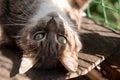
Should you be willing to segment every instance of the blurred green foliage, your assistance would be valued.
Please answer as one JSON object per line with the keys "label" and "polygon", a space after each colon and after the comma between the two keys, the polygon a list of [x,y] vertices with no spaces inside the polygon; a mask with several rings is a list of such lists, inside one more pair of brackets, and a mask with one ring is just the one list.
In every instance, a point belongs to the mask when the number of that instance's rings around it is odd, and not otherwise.
{"label": "blurred green foliage", "polygon": [[89,7],[87,11],[88,12],[88,16],[91,18],[96,19],[94,20],[99,21],[106,24],[111,27],[115,29],[120,30],[120,0],[92,0],[92,2]]}

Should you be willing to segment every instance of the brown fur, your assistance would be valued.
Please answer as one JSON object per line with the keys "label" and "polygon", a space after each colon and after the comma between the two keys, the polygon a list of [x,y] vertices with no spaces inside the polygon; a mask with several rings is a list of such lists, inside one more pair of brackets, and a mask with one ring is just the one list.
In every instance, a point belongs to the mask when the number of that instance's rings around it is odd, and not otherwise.
{"label": "brown fur", "polygon": [[[78,54],[82,46],[78,35],[79,33],[78,28],[80,23],[81,15],[79,17],[79,10],[80,12],[84,10],[88,4],[90,0],[67,0],[71,6],[71,8],[70,9],[66,9],[63,11],[67,14],[64,15],[69,18],[68,22],[70,22],[70,26],[72,23],[72,27],[67,25],[65,20],[61,19],[57,13],[58,12],[50,13],[38,21],[32,24],[28,21],[36,14],[34,13],[38,11],[37,10],[38,6],[42,3],[39,2],[43,0],[0,0],[0,24],[1,22],[0,29],[0,44],[6,43],[6,44],[10,43],[11,44],[17,44],[23,51],[23,58],[30,58],[35,62],[34,65],[36,62],[40,63],[40,66],[38,67],[45,68],[50,68],[57,67],[57,66],[60,60],[66,68],[75,68],[76,68],[78,64]],[[34,40],[34,35],[41,31],[43,31],[45,35],[45,37],[42,41],[38,41]],[[61,35],[65,37],[66,39],[66,43],[64,44],[60,44],[55,36],[59,37],[57,36]],[[46,21],[43,19],[46,19],[46,17],[51,17],[51,19]],[[74,66],[70,67],[72,66],[69,67],[69,63],[70,63]]]}

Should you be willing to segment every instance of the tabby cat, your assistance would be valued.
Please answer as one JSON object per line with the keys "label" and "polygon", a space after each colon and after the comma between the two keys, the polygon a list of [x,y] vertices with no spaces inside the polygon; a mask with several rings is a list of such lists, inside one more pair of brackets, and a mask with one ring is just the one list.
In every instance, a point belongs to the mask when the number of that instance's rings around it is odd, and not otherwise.
{"label": "tabby cat", "polygon": [[39,63],[39,67],[42,69],[54,68],[58,67],[60,63],[69,71],[76,72],[78,65],[78,54],[82,47],[81,42],[79,38],[79,30],[81,21],[82,13],[86,8],[90,0],[0,0],[0,45],[6,44],[9,45],[15,44],[19,46],[23,51],[23,55],[21,63],[19,70],[19,73],[24,73],[34,66]]}

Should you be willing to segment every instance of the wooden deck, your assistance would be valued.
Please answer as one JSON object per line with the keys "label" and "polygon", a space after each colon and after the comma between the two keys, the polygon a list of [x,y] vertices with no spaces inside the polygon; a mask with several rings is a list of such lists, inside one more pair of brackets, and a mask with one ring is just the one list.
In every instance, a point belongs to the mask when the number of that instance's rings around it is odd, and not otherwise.
{"label": "wooden deck", "polygon": [[[29,70],[25,75],[22,75],[18,74],[18,70],[20,63],[21,55],[15,48],[9,47],[1,47],[0,50],[0,80],[11,80],[9,79],[16,80],[61,80],[68,79],[76,77],[87,74],[90,71],[98,65],[105,60],[107,60],[108,63],[116,65],[120,67],[120,32],[118,31],[114,31],[99,24],[97,24],[93,21],[89,19],[85,18],[83,20],[81,31],[80,30],[81,36],[81,40],[83,44],[83,48],[79,55],[79,65],[78,69],[76,73],[65,73],[64,71],[60,70],[41,71],[34,69]],[[11,75],[11,79],[10,77]]]}

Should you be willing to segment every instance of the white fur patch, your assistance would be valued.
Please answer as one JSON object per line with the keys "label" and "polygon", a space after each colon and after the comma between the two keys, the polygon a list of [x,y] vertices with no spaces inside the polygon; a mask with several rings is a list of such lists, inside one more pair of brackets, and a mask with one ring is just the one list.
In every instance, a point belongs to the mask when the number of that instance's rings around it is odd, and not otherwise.
{"label": "white fur patch", "polygon": [[68,4],[67,0],[52,0],[52,2],[62,10],[66,9],[70,9],[70,5]]}
{"label": "white fur patch", "polygon": [[[40,0],[41,1],[37,4],[39,4],[38,8],[35,13],[33,17],[30,19],[30,23],[32,23],[29,25],[33,26],[37,24],[37,22],[43,18],[44,18],[46,22],[50,20],[51,18],[51,17],[47,15],[51,13],[55,13],[60,17],[58,18],[62,18],[60,19],[65,21],[66,24],[67,22],[67,25],[71,27],[72,26],[73,27],[74,26],[72,22],[70,20],[68,16],[69,15],[67,15],[65,10],[70,10],[71,8],[67,1],[68,0],[42,0],[44,1]],[[58,19],[57,20],[56,18],[57,22],[59,22]]]}

